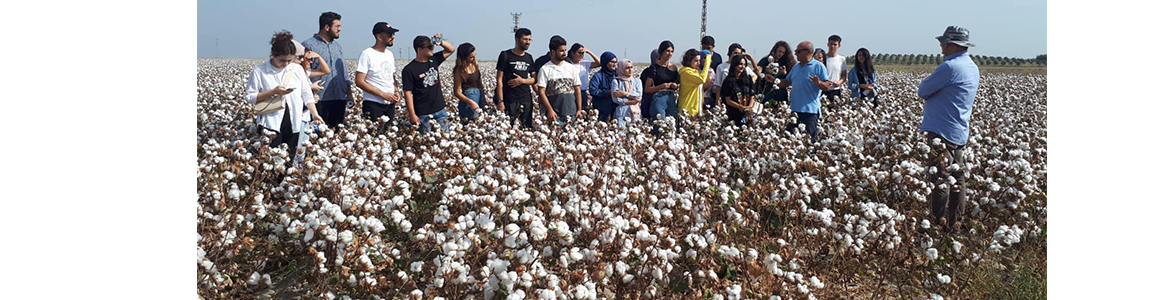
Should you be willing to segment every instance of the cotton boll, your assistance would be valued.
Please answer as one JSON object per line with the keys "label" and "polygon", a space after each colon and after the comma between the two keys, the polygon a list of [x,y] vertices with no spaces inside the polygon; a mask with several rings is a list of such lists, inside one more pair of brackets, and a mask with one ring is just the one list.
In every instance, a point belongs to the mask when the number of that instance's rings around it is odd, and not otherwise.
{"label": "cotton boll", "polygon": [[930,248],[926,250],[926,255],[929,260],[934,260],[938,259],[938,253],[937,249],[934,248]]}
{"label": "cotton boll", "polygon": [[258,272],[253,272],[248,278],[246,282],[247,282],[248,285],[258,285],[262,277],[261,276]]}
{"label": "cotton boll", "polygon": [[943,284],[947,284],[951,283],[951,277],[940,273],[936,275],[936,276],[939,282]]}

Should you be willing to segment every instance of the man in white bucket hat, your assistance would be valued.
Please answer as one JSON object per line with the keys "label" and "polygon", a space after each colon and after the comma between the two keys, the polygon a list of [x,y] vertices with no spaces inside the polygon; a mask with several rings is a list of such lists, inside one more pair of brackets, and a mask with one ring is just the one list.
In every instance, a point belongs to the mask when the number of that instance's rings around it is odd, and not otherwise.
{"label": "man in white bucket hat", "polygon": [[929,163],[935,167],[937,171],[930,175],[934,186],[931,196],[932,206],[932,214],[937,222],[944,225],[948,230],[955,229],[959,222],[957,212],[966,206],[965,182],[966,172],[962,150],[968,139],[969,131],[969,123],[980,78],[979,70],[969,56],[967,50],[975,45],[969,41],[969,31],[962,27],[950,26],[937,38],[945,58],[932,74],[922,81],[919,87],[918,95],[925,100],[921,130],[926,132],[927,143],[933,147]]}

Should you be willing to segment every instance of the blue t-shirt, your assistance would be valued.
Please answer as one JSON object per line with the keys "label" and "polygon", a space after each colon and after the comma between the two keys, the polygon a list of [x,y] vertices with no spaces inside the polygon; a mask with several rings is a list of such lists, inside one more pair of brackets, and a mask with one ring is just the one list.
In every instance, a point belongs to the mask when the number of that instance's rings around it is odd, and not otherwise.
{"label": "blue t-shirt", "polygon": [[920,83],[918,95],[925,100],[921,127],[921,131],[933,132],[941,136],[951,143],[958,145],[965,145],[968,139],[969,131],[969,121],[971,116],[973,104],[980,80],[979,70],[965,51],[947,56],[934,72]]}
{"label": "blue t-shirt", "polygon": [[820,113],[821,105],[819,101],[822,91],[809,77],[814,75],[823,81],[829,80],[826,67],[818,61],[813,60],[804,65],[797,63],[787,75],[785,79],[791,82],[792,88],[790,94],[790,107],[794,112],[811,113]]}

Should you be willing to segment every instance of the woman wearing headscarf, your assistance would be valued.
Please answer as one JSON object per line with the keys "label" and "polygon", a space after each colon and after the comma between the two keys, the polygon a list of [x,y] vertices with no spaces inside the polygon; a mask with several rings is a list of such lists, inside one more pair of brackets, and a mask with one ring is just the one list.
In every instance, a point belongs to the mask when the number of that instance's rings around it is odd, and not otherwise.
{"label": "woman wearing headscarf", "polygon": [[614,109],[613,97],[611,96],[612,84],[617,75],[617,62],[616,55],[611,52],[607,51],[601,55],[601,70],[592,75],[589,81],[588,93],[591,95],[592,107],[598,111],[598,120],[604,122],[608,121],[613,117]]}
{"label": "woman wearing headscarf", "polygon": [[659,58],[659,50],[656,48],[651,51],[650,58],[651,66],[644,68],[639,77],[640,78],[640,82],[643,86],[642,102],[639,106],[642,113],[642,117],[648,119],[652,118],[651,113],[653,111],[652,106],[652,101],[654,97],[654,93],[646,89],[648,80],[655,75],[653,65],[656,64]]}
{"label": "woman wearing headscarf", "polygon": [[615,106],[614,117],[617,120],[619,127],[624,127],[627,123],[626,118],[629,118],[631,123],[638,120],[641,114],[640,104],[643,96],[641,83],[633,80],[633,63],[628,59],[623,59],[618,63],[617,70],[618,76],[613,80],[611,84],[613,88],[611,95]]}

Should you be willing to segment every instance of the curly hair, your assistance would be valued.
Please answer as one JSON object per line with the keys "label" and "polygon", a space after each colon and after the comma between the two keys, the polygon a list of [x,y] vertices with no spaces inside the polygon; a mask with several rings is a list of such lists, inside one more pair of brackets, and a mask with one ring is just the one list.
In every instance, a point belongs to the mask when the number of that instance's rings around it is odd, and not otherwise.
{"label": "curly hair", "polygon": [[293,36],[288,30],[283,30],[274,34],[270,42],[271,46],[270,55],[274,57],[286,55],[291,55],[296,53],[296,48],[292,42]]}

